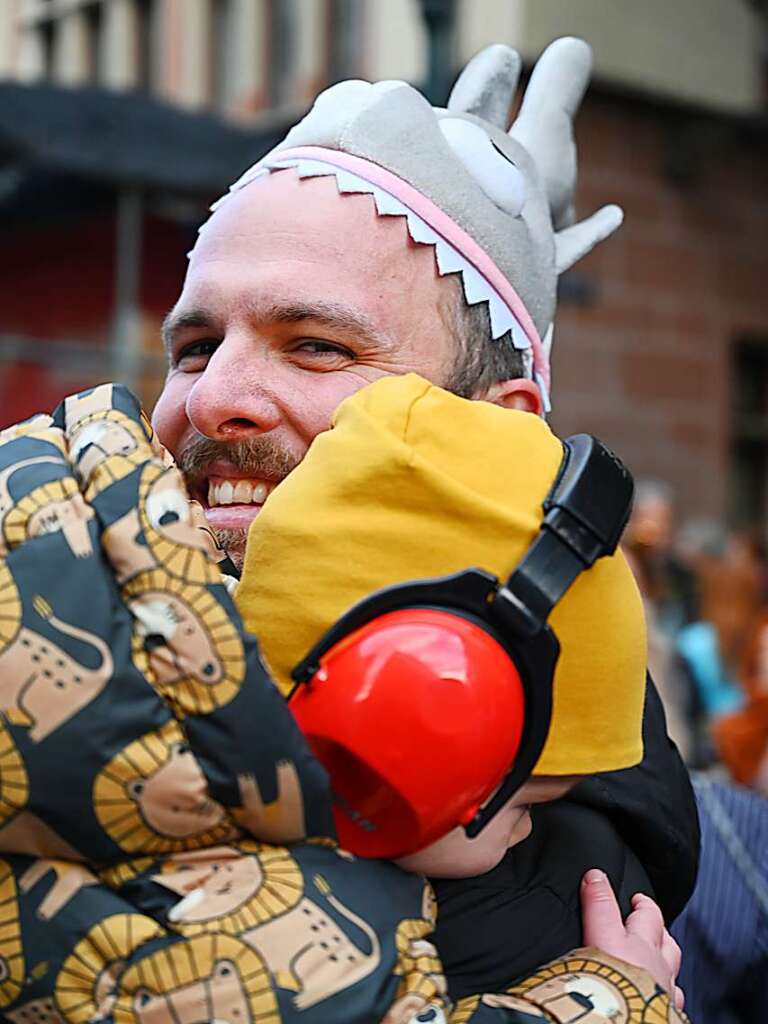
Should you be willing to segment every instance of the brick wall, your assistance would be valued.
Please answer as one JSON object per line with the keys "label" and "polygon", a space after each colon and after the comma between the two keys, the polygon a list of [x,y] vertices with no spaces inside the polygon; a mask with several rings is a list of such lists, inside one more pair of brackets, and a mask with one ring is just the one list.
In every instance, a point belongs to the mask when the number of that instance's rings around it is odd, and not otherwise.
{"label": "brick wall", "polygon": [[641,102],[598,95],[588,98],[579,116],[580,177],[579,212],[583,216],[606,202],[619,202],[627,215],[622,229],[577,266],[577,282],[593,295],[584,305],[562,302],[558,318],[553,359],[554,426],[559,432],[592,431],[611,443],[639,476],[658,476],[676,485],[682,514],[724,516],[727,502],[731,394],[730,365],[732,344],[742,335],[768,338],[768,137],[748,136],[745,128],[672,113]]}

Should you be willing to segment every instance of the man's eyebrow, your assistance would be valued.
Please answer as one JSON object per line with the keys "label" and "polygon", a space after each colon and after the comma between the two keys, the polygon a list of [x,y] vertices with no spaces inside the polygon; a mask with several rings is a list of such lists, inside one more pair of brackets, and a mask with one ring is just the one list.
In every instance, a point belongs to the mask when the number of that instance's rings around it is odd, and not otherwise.
{"label": "man's eyebrow", "polygon": [[201,309],[194,309],[178,313],[172,310],[164,318],[161,328],[161,334],[165,349],[169,350],[172,342],[174,333],[179,330],[186,328],[208,328],[214,326],[213,317]]}
{"label": "man's eyebrow", "polygon": [[329,301],[260,304],[253,309],[254,319],[264,322],[289,323],[298,323],[309,321],[332,330],[340,331],[347,335],[352,335],[360,341],[378,345],[390,343],[387,335],[379,329],[369,317],[340,303]]}
{"label": "man's eyebrow", "polygon": [[[389,337],[366,315],[337,302],[321,300],[311,302],[255,303],[250,310],[251,319],[256,322],[266,323],[270,322],[288,324],[309,321],[320,326],[351,336],[365,344],[388,347],[391,343]],[[163,321],[161,332],[166,351],[170,350],[174,334],[186,328],[216,328],[215,318],[203,308],[195,308],[178,312],[171,310]]]}

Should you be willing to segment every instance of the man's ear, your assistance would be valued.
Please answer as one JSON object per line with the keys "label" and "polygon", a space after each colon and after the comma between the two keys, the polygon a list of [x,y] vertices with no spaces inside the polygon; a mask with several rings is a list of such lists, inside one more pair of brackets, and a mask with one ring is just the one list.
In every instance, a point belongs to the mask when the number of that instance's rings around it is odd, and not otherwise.
{"label": "man's ear", "polygon": [[505,408],[529,412],[537,415],[541,415],[543,408],[541,393],[537,385],[531,380],[523,378],[517,378],[497,382],[491,385],[486,394],[482,396],[484,400],[501,406]]}

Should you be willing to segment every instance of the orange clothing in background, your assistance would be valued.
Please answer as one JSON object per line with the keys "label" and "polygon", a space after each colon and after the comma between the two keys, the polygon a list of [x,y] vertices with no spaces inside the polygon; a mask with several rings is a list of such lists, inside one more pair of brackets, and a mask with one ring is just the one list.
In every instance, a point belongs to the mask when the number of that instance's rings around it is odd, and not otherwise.
{"label": "orange clothing in background", "polygon": [[747,785],[752,784],[761,762],[768,749],[768,614],[764,613],[760,617],[752,632],[745,657],[741,676],[748,701],[743,709],[720,718],[713,726],[713,735],[722,759],[737,782]]}

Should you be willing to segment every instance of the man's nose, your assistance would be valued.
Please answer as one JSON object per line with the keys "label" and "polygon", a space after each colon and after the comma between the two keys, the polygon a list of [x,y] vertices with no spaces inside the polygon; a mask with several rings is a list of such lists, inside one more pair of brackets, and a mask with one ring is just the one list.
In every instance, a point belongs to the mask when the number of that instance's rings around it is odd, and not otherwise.
{"label": "man's nose", "polygon": [[190,424],[201,434],[211,439],[225,441],[244,440],[256,434],[265,433],[275,428],[280,422],[279,406],[268,384],[274,367],[248,344],[243,339],[225,338],[211,357],[205,369],[193,386],[187,398],[187,414]]}

